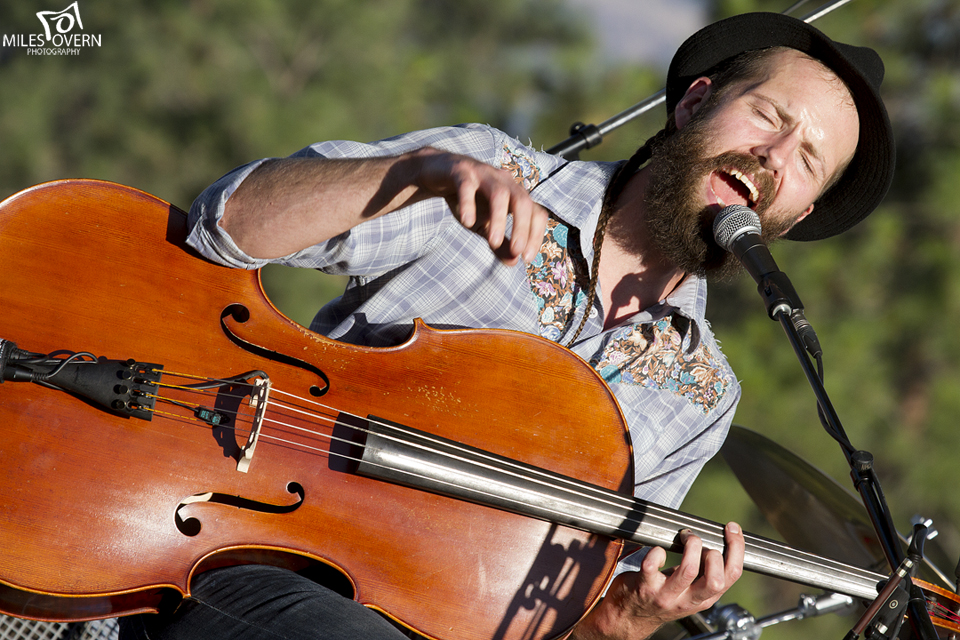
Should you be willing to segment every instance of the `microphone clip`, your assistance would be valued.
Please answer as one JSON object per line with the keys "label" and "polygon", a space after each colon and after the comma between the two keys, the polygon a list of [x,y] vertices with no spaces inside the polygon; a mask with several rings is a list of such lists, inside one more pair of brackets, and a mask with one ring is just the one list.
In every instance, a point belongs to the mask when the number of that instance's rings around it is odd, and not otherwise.
{"label": "microphone clip", "polygon": [[775,271],[761,276],[758,286],[758,290],[765,303],[769,317],[776,320],[781,313],[786,318],[798,335],[808,353],[815,358],[822,356],[823,351],[818,338],[810,322],[805,318],[803,305],[791,282],[782,271]]}
{"label": "microphone clip", "polygon": [[780,312],[790,317],[796,311],[802,312],[804,307],[794,287],[784,272],[778,270],[763,275],[758,281],[758,291],[765,304],[769,317],[774,320]]}

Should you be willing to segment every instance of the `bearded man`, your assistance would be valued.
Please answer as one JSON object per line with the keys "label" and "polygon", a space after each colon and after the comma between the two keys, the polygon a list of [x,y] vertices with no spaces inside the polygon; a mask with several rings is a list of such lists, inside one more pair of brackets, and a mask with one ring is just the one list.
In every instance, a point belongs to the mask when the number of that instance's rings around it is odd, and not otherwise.
{"label": "bearded man", "polygon": [[[190,212],[190,243],[207,257],[248,270],[273,262],[351,276],[345,294],[320,310],[310,328],[337,340],[375,346],[397,345],[409,335],[416,317],[437,328],[474,327],[509,329],[536,334],[564,344],[594,367],[615,392],[630,428],[635,460],[635,495],[675,509],[704,464],[723,444],[741,390],[704,317],[707,275],[729,275],[735,265],[712,240],[711,223],[723,206],[742,203],[760,214],[765,237],[809,240],[830,236],[852,226],[875,208],[890,183],[893,163],[892,133],[878,90],[884,67],[873,50],[838,44],[803,22],[776,14],[748,14],[707,26],[683,44],[672,62],[667,81],[668,126],[624,163],[573,162],[528,148],[491,127],[473,125],[427,130],[369,144],[330,142],[314,144],[288,158],[256,161],[226,175],[200,195]],[[262,633],[288,638],[389,637],[397,631],[375,614],[292,573],[257,566],[213,570],[196,578],[191,597],[174,612],[125,622],[127,638],[248,637]],[[733,522],[726,527],[726,552],[704,551],[697,537],[683,532],[684,552],[678,566],[662,573],[666,553],[656,547],[626,563],[601,602],[572,631],[577,638],[645,638],[662,624],[710,607],[741,574],[744,549],[743,535]]]}

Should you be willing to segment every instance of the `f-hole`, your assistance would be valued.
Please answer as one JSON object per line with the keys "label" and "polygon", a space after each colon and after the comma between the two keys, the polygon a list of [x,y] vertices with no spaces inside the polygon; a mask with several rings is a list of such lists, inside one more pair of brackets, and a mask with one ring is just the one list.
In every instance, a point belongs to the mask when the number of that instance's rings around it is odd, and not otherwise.
{"label": "f-hole", "polygon": [[183,517],[180,511],[194,504],[222,505],[256,512],[272,514],[284,514],[293,512],[303,504],[305,493],[304,488],[298,482],[288,482],[286,489],[290,494],[297,496],[293,503],[286,505],[278,505],[252,500],[238,496],[213,492],[196,494],[183,499],[175,510],[175,523],[179,531],[184,535],[192,537],[200,533],[202,526],[200,518],[192,516]]}
{"label": "f-hole", "polygon": [[322,384],[312,385],[308,390],[312,397],[321,397],[329,391],[330,385],[329,379],[324,372],[312,364],[292,356],[274,351],[270,349],[249,342],[232,331],[227,322],[227,317],[240,324],[246,323],[250,318],[250,310],[242,304],[231,304],[225,308],[221,315],[221,327],[225,335],[239,347],[249,352],[280,363],[296,367],[315,374],[322,380]]}

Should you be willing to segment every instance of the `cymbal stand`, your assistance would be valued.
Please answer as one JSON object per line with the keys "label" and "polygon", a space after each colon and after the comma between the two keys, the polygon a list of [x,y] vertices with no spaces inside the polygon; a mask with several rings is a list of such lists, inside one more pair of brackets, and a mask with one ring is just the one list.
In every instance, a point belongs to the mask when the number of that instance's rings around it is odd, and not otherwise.
{"label": "cymbal stand", "polygon": [[714,632],[693,636],[688,640],[754,640],[760,636],[763,629],[779,623],[831,614],[846,615],[854,608],[854,599],[847,595],[831,593],[815,596],[804,594],[800,596],[797,607],[757,619],[745,609],[736,605],[728,605],[714,609],[706,620],[718,629]]}

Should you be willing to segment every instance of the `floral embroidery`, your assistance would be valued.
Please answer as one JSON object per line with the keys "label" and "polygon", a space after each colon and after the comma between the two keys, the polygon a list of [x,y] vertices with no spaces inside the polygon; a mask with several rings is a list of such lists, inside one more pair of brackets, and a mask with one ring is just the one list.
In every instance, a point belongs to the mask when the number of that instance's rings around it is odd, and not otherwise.
{"label": "floral embroidery", "polygon": [[511,172],[517,183],[522,185],[529,191],[533,189],[540,181],[540,168],[531,157],[504,144],[501,150],[499,161],[500,168]]}
{"label": "floral embroidery", "polygon": [[576,251],[576,247],[568,247],[569,230],[566,225],[551,217],[549,221],[540,252],[527,268],[528,280],[537,299],[539,318],[539,331],[541,336],[557,342],[573,319],[577,307],[584,303],[585,295],[582,285],[577,280],[574,261],[570,250]]}
{"label": "floral embroidery", "polygon": [[[540,335],[553,341],[558,341],[573,318],[575,310],[586,297],[576,277],[575,263],[571,250],[578,256],[577,246],[568,247],[569,228],[551,216],[548,222],[539,254],[527,267],[527,273],[531,288],[537,300],[538,307]],[[503,144],[498,161],[501,168],[510,171],[516,181],[529,191],[541,181],[540,169],[533,159],[522,151],[511,148],[508,144]]]}
{"label": "floral embroidery", "polygon": [[669,316],[651,324],[641,324],[625,327],[614,334],[602,353],[590,363],[608,383],[631,384],[670,392],[687,400],[705,414],[717,406],[731,381],[728,374],[715,354],[711,353],[703,342],[691,353],[684,353],[682,337]]}

